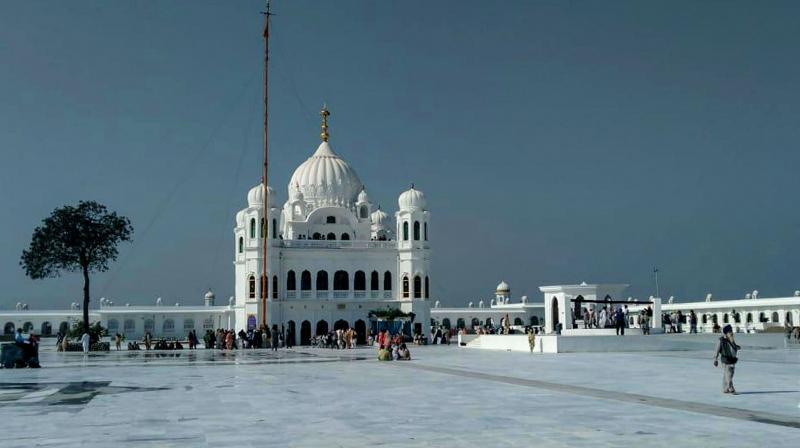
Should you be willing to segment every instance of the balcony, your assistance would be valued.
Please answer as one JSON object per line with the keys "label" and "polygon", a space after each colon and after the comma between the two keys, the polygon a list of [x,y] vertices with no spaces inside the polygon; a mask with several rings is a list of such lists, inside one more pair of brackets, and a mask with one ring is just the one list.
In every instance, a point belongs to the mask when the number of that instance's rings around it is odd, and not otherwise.
{"label": "balcony", "polygon": [[316,294],[316,298],[318,299],[322,299],[327,300],[329,296],[328,291],[317,291]]}
{"label": "balcony", "polygon": [[311,299],[312,297],[312,292],[307,290],[308,291],[301,291],[301,299]]}
{"label": "balcony", "polygon": [[280,240],[280,246],[284,248],[304,248],[327,249],[397,249],[397,241],[363,241],[353,240],[349,241],[333,240]]}
{"label": "balcony", "polygon": [[296,290],[286,291],[285,299],[290,300],[344,300],[363,300],[374,299],[378,300],[387,299],[393,299],[393,291],[374,291],[352,290],[347,291],[339,290],[334,291],[322,290],[317,291],[309,290],[296,291]]}

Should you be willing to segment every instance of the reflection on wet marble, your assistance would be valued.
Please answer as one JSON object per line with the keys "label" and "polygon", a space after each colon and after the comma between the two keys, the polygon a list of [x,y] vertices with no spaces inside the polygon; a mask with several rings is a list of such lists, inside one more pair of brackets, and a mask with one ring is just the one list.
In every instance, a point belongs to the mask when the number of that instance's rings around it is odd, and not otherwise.
{"label": "reflection on wet marble", "polygon": [[56,446],[106,447],[287,446],[593,446],[789,446],[800,443],[799,351],[775,350],[743,352],[735,379],[740,396],[721,395],[721,372],[711,366],[710,354],[699,352],[537,355],[433,346],[412,348],[414,361],[378,363],[371,348],[344,351],[317,349],[269,351],[121,352],[84,354],[42,351],[42,369],[0,370],[0,418],[4,423],[3,447]]}

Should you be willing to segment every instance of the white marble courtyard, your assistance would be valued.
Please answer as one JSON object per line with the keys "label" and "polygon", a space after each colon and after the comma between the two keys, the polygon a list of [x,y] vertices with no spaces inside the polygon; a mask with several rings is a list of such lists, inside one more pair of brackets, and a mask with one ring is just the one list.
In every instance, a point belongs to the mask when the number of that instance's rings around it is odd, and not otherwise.
{"label": "white marble courtyard", "polygon": [[2,447],[213,446],[350,446],[494,446],[791,446],[800,443],[800,350],[744,351],[735,379],[740,396],[721,395],[721,372],[711,366],[710,352],[612,353],[543,355],[431,346],[412,349],[413,362],[377,363],[370,348],[347,351],[304,349],[274,354],[266,351],[225,353],[201,350],[193,353],[115,352],[104,354],[42,353],[43,369],[0,370],[0,418],[4,426]]}

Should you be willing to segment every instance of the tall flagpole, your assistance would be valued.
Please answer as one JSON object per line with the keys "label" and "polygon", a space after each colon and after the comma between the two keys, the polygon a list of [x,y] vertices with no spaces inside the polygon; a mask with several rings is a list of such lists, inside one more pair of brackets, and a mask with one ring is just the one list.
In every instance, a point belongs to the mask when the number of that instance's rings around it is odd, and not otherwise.
{"label": "tall flagpole", "polygon": [[[269,236],[268,204],[269,200],[268,191],[268,73],[269,51],[269,22],[271,14],[270,9],[270,0],[266,1],[266,11],[262,12],[264,16],[264,29],[263,33],[264,43],[264,93],[263,98],[264,102],[263,107],[264,130],[263,141],[263,165],[262,186],[264,194],[263,199],[263,225],[261,226],[262,242],[262,264],[261,287],[261,322],[265,327],[268,325],[267,316],[267,311],[268,281],[267,274],[268,252],[267,248],[269,241],[268,234]],[[277,230],[273,228],[273,233]]]}

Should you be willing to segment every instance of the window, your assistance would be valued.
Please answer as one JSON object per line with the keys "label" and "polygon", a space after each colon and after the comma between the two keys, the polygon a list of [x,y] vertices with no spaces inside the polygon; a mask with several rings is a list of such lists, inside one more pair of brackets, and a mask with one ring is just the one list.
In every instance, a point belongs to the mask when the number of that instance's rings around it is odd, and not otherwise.
{"label": "window", "polygon": [[320,240],[321,238],[321,234],[319,232],[315,232],[312,237],[313,240]]}
{"label": "window", "polygon": [[419,276],[415,276],[414,279],[414,298],[421,298],[422,290],[422,284],[421,279]]}
{"label": "window", "polygon": [[389,270],[384,273],[384,282],[383,289],[386,291],[390,291],[393,289],[392,282],[392,276]]}
{"label": "window", "polygon": [[516,326],[520,326],[524,325],[523,320],[520,318],[518,317],[514,319],[514,325]]}
{"label": "window", "polygon": [[296,288],[296,278],[295,273],[293,270],[289,270],[287,274],[287,279],[286,283],[287,287],[287,291],[294,291]]}
{"label": "window", "polygon": [[343,233],[341,236],[341,240],[350,240],[350,235],[347,233]]}
{"label": "window", "polygon": [[449,329],[451,328],[451,322],[449,318],[444,318],[442,321],[442,327]]}
{"label": "window", "polygon": [[409,296],[409,280],[407,276],[404,276],[402,282],[402,297],[404,298],[408,298]]}
{"label": "window", "polygon": [[326,220],[326,224],[336,224],[336,217],[334,216],[327,216]]}
{"label": "window", "polygon": [[186,319],[183,321],[183,325],[184,331],[190,331],[194,330],[195,326],[194,320],[192,319]]}
{"label": "window", "polygon": [[251,218],[250,223],[250,238],[252,239],[256,238],[256,222],[255,218]]}
{"label": "window", "polygon": [[428,241],[428,225],[426,221],[424,224],[424,240],[427,241]]}
{"label": "window", "polygon": [[779,316],[777,312],[773,312],[771,322],[776,323],[780,322],[779,321]]}
{"label": "window", "polygon": [[359,291],[366,291],[366,277],[364,271],[356,271],[354,278],[354,290]]}
{"label": "window", "polygon": [[335,272],[334,277],[334,290],[342,291],[346,291],[350,289],[349,286],[349,274],[345,271],[340,270]]}
{"label": "window", "polygon": [[752,313],[747,313],[746,318],[746,323],[748,323],[748,324],[753,322],[753,317]]}
{"label": "window", "polygon": [[256,281],[254,276],[250,275],[248,279],[248,297],[252,299],[256,297]]}
{"label": "window", "polygon": [[173,333],[175,328],[173,319],[166,319],[163,324],[163,332],[166,333]]}
{"label": "window", "polygon": [[318,271],[317,273],[316,284],[316,289],[319,290],[327,291],[328,289],[328,275],[326,271]]}
{"label": "window", "polygon": [[126,319],[124,322],[124,332],[126,333],[135,331],[135,321],[132,319]]}
{"label": "window", "polygon": [[214,325],[213,317],[209,317],[203,320],[203,329],[206,330],[213,329]]}
{"label": "window", "polygon": [[729,317],[728,313],[725,313],[723,316],[723,323],[729,323]]}
{"label": "window", "polygon": [[424,295],[425,298],[430,298],[429,281],[429,277],[427,276],[425,276],[425,280]]}
{"label": "window", "polygon": [[378,291],[380,286],[379,281],[379,275],[377,271],[372,271],[371,275],[370,284],[370,290],[373,291]]}
{"label": "window", "polygon": [[238,242],[238,253],[243,253],[244,245],[244,241],[243,237],[239,237]]}
{"label": "window", "polygon": [[366,219],[368,216],[368,210],[367,206],[361,206],[360,211],[360,216],[362,219]]}
{"label": "window", "polygon": [[151,332],[154,330],[155,324],[153,320],[151,319],[146,319],[144,323],[144,331],[147,332]]}
{"label": "window", "polygon": [[336,235],[332,232],[331,232],[327,234],[326,239],[329,240],[336,240]]}
{"label": "window", "polygon": [[311,290],[311,275],[309,271],[308,270],[304,270],[301,274],[301,290],[306,291]]}
{"label": "window", "polygon": [[414,236],[414,240],[416,241],[420,240],[420,225],[419,221],[415,221],[414,224],[413,228]]}
{"label": "window", "polygon": [[403,222],[403,239],[404,241],[408,241],[409,237],[409,227],[408,222]]}
{"label": "window", "polygon": [[275,239],[277,238],[277,221],[276,219],[272,219],[272,238]]}
{"label": "window", "polygon": [[267,234],[268,236],[267,230],[265,227],[265,222],[264,218],[261,218],[260,221],[260,234],[262,237],[262,238],[266,237]]}
{"label": "window", "polygon": [[277,276],[273,276],[272,281],[272,299],[278,299],[278,278]]}
{"label": "window", "polygon": [[108,320],[108,327],[107,329],[109,333],[116,332],[118,331],[119,327],[119,322],[115,319],[112,319]]}

